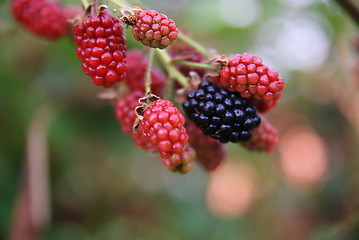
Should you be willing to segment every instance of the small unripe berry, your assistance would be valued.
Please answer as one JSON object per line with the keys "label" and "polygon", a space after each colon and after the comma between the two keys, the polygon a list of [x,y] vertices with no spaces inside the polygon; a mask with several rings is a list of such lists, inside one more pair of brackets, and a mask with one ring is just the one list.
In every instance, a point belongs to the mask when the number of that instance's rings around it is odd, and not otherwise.
{"label": "small unripe berry", "polygon": [[159,14],[156,10],[143,10],[138,12],[136,21],[132,29],[132,33],[135,39],[141,42],[146,46],[163,49],[169,46],[173,41],[177,39],[178,34],[178,30],[174,21],[163,14]]}

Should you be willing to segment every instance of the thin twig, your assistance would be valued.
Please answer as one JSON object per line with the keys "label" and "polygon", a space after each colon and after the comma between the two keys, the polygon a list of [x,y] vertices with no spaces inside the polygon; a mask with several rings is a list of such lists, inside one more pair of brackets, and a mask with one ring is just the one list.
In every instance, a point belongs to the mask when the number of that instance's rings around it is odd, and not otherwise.
{"label": "thin twig", "polygon": [[151,48],[149,53],[148,66],[147,64],[146,76],[145,89],[146,93],[152,92],[151,91],[151,72],[153,63],[154,55],[154,50],[155,49]]}
{"label": "thin twig", "polygon": [[178,35],[178,39],[182,40],[183,41],[201,53],[205,56],[209,58],[211,58],[214,56],[210,52],[199,43],[197,42],[193,39],[187,36],[181,32]]}
{"label": "thin twig", "polygon": [[175,66],[174,68],[172,61],[171,63],[171,58],[167,52],[166,51],[166,50],[155,49],[156,51],[156,53],[160,60],[162,64],[168,73],[170,77],[176,79],[183,87],[187,87],[188,85],[187,79]]}
{"label": "thin twig", "polygon": [[193,62],[189,61],[177,60],[179,61],[175,60],[171,62],[182,65],[191,67],[198,68],[213,70],[217,70],[218,69],[214,66],[208,64]]}

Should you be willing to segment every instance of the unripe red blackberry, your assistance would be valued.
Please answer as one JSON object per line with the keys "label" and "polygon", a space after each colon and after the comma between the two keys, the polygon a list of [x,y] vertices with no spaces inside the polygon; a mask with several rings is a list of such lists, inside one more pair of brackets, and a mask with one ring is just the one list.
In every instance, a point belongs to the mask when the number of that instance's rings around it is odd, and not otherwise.
{"label": "unripe red blackberry", "polygon": [[240,144],[244,147],[249,150],[256,151],[264,151],[269,153],[272,152],[277,145],[279,141],[278,133],[277,132],[276,128],[272,126],[268,120],[262,116],[262,121],[259,127],[258,128],[254,130],[252,137],[249,141]]}
{"label": "unripe red blackberry", "polygon": [[263,63],[261,58],[257,56],[253,56],[248,53],[236,55],[230,59],[229,64],[221,70],[219,81],[222,86],[233,92],[239,92],[243,98],[253,98],[262,102],[277,101],[281,96],[284,85],[284,81],[280,78],[275,70],[269,68]]}
{"label": "unripe red blackberry", "polygon": [[[127,76],[125,82],[128,87],[133,91],[138,90],[144,92],[145,88],[145,76],[147,68],[148,62],[147,57],[144,57],[141,51],[137,50],[131,50],[127,52],[127,56],[126,60],[127,64]],[[163,74],[153,65],[151,72],[151,90],[155,95],[162,96],[166,84],[166,80]]]}
{"label": "unripe red blackberry", "polygon": [[165,14],[160,14],[154,10],[142,10],[137,13],[137,18],[135,23],[132,29],[132,33],[135,39],[141,42],[146,46],[163,49],[170,45],[173,41],[177,39],[178,34],[178,30],[173,20],[168,18]]}
{"label": "unripe red blackberry", "polygon": [[178,154],[182,152],[185,145],[188,139],[185,127],[183,126],[184,122],[184,116],[180,113],[179,109],[174,106],[172,102],[167,100],[159,99],[153,103],[153,106],[148,108],[144,111],[143,118],[140,123],[139,131],[143,131],[143,135],[154,145],[154,149],[159,152],[162,158],[166,159],[170,158],[174,154]]}
{"label": "unripe red blackberry", "polygon": [[135,108],[140,105],[138,101],[139,98],[143,97],[143,93],[140,91],[136,91],[134,92],[133,92],[127,96],[118,100],[115,105],[115,114],[117,119],[120,123],[121,127],[121,129],[124,133],[132,135],[133,131],[133,126],[137,117],[136,115]]}
{"label": "unripe red blackberry", "polygon": [[218,141],[204,134],[201,129],[200,129],[192,122],[188,121],[186,126],[187,132],[189,136],[189,142],[191,147],[193,147],[196,153],[196,158],[200,163],[203,168],[208,171],[212,171],[216,169],[224,160],[226,155],[223,145]]}
{"label": "unripe red blackberry", "polygon": [[82,62],[82,68],[85,73],[92,78],[94,84],[103,86],[104,87],[111,87],[117,82],[125,80],[126,74],[126,51],[125,38],[123,34],[123,29],[119,21],[116,17],[112,16],[110,12],[106,11],[101,11],[96,15],[87,17],[81,21],[74,28],[74,32],[75,42],[78,47],[76,52],[77,56]]}
{"label": "unripe red blackberry", "polygon": [[15,19],[19,22],[29,31],[41,37],[46,38],[50,40],[55,40],[65,35],[68,28],[67,20],[63,10],[59,3],[55,1],[39,0],[12,0],[12,12]]}
{"label": "unripe red blackberry", "polygon": [[169,171],[176,172],[183,174],[187,173],[192,170],[193,166],[193,160],[195,157],[195,152],[191,147],[186,144],[182,152],[178,154],[173,154],[170,158],[166,159],[162,159],[162,163]]}
{"label": "unripe red blackberry", "polygon": [[187,100],[183,103],[183,107],[189,119],[193,121],[205,134],[223,143],[243,141],[247,141],[251,138],[253,129],[259,126],[261,117],[257,116],[255,108],[249,103],[247,99],[242,98],[238,92],[231,92],[226,89],[222,89],[211,82],[207,81],[203,81],[198,87],[198,89],[193,89],[187,93]]}

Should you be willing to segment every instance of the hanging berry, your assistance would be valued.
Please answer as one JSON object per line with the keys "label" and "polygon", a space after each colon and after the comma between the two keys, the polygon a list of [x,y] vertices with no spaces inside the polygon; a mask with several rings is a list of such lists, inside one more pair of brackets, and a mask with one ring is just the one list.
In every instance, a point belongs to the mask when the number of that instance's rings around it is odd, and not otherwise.
{"label": "hanging berry", "polygon": [[257,116],[255,108],[245,99],[241,97],[238,93],[233,92],[223,89],[208,81],[203,81],[198,87],[198,89],[193,89],[187,93],[187,100],[183,103],[183,107],[189,119],[196,123],[197,126],[207,135],[223,143],[243,141],[248,141],[252,135],[253,129],[259,126],[261,117]]}
{"label": "hanging berry", "polygon": [[168,160],[174,154],[179,154],[183,151],[184,147],[188,140],[188,136],[184,124],[185,120],[179,109],[175,107],[171,101],[162,99],[160,99],[143,106],[142,109],[138,109],[136,110],[142,112],[142,116],[140,116],[140,121],[138,131],[154,145],[154,150],[160,153],[161,157]]}
{"label": "hanging berry", "polygon": [[257,56],[253,56],[248,53],[236,55],[229,60],[228,65],[224,66],[220,73],[220,77],[218,83],[232,92],[239,92],[243,98],[252,98],[258,101],[266,103],[273,101],[274,102],[280,98],[284,87],[284,82],[275,70],[269,68],[263,63],[261,58]]}
{"label": "hanging berry", "polygon": [[74,32],[75,42],[78,47],[76,52],[77,56],[82,62],[82,68],[85,73],[92,78],[94,84],[106,87],[111,87],[116,83],[125,80],[126,76],[126,41],[123,33],[123,29],[119,21],[116,17],[112,16],[110,12],[101,9],[97,14],[87,17],[78,23],[74,28]]}
{"label": "hanging berry", "polygon": [[178,34],[178,30],[174,21],[163,14],[159,14],[156,10],[149,10],[133,9],[133,13],[122,9],[123,18],[122,16],[122,21],[127,24],[133,26],[132,30],[132,34],[136,40],[141,42],[146,46],[163,49],[169,46],[173,41],[177,39]]}
{"label": "hanging berry", "polygon": [[57,1],[37,0],[12,0],[12,12],[15,19],[19,22],[29,31],[38,36],[46,38],[49,40],[56,40],[65,35],[68,29],[67,16],[63,10],[61,6]]}

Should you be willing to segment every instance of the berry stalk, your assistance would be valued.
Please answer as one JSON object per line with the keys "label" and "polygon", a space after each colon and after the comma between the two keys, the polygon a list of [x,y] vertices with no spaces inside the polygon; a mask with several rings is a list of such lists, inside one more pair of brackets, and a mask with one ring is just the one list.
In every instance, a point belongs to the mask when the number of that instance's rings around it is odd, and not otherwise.
{"label": "berry stalk", "polygon": [[168,73],[170,77],[176,79],[183,87],[187,87],[188,85],[187,79],[186,78],[172,63],[170,55],[164,50],[156,49],[156,53],[160,60],[163,65]]}
{"label": "berry stalk", "polygon": [[146,73],[146,80],[145,89],[146,93],[152,92],[151,91],[151,72],[153,63],[154,55],[154,49],[152,48],[150,48],[148,63]]}
{"label": "berry stalk", "polygon": [[208,58],[213,58],[213,54],[211,53],[199,43],[194,40],[191,38],[180,32],[179,31],[178,38],[179,39],[186,43]]}
{"label": "berry stalk", "polygon": [[122,0],[108,0],[119,7],[128,10],[126,11],[131,11],[132,7],[124,1]]}
{"label": "berry stalk", "polygon": [[171,62],[174,62],[172,63],[179,64],[185,66],[193,67],[198,68],[212,70],[218,70],[217,68],[211,65],[207,64],[194,62],[188,61],[179,60],[175,60]]}

